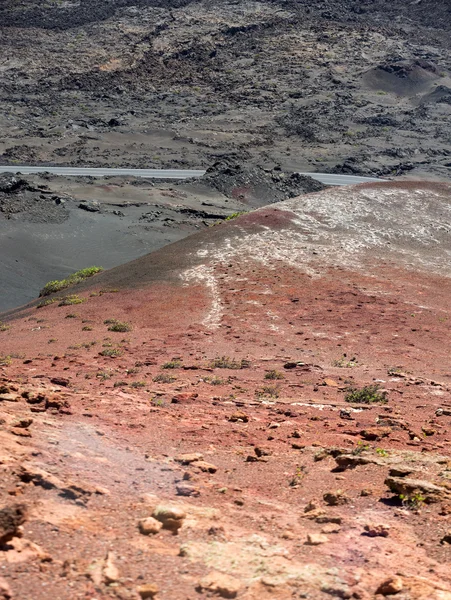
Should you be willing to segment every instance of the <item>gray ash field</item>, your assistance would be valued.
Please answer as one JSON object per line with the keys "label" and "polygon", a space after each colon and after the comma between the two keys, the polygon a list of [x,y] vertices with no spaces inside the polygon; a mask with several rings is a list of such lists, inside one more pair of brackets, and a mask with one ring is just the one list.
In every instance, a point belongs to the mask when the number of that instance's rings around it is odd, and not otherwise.
{"label": "gray ash field", "polygon": [[448,178],[451,164],[451,66],[450,47],[451,11],[448,1],[411,2],[381,0],[221,2],[157,1],[40,2],[28,0],[19,3],[5,0],[0,8],[1,36],[0,97],[2,102],[0,160],[4,164],[55,164],[79,166],[180,167],[208,167],[223,156],[294,170],[311,170],[389,176]]}

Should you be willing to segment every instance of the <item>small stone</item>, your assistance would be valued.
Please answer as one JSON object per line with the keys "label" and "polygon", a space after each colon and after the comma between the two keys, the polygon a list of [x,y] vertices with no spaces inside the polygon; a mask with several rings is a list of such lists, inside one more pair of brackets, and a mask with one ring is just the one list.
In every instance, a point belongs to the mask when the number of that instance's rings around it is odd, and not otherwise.
{"label": "small stone", "polygon": [[388,537],[389,535],[390,526],[385,524],[371,525],[373,524],[366,524],[364,527],[365,535],[372,537]]}
{"label": "small stone", "polygon": [[21,437],[32,437],[32,435],[27,429],[17,428],[12,428],[11,431],[12,434]]}
{"label": "small stone", "polygon": [[280,423],[272,422],[268,425],[268,429],[276,429],[280,427]]}
{"label": "small stone", "polygon": [[321,533],[326,534],[335,534],[340,532],[341,530],[341,526],[337,524],[329,523],[331,524],[327,524],[321,529]]}
{"label": "small stone", "polygon": [[70,382],[69,379],[61,377],[54,377],[50,379],[51,383],[52,383],[58,386],[65,387],[69,386]]}
{"label": "small stone", "polygon": [[205,590],[219,595],[224,598],[235,598],[237,595],[241,587],[241,582],[233,577],[219,572],[212,572],[205,577],[199,582],[198,589],[201,591]]}
{"label": "small stone", "polygon": [[435,429],[431,427],[423,426],[422,429],[423,432],[427,437],[435,435],[436,431]]}
{"label": "small stone", "polygon": [[380,584],[376,591],[376,594],[381,594],[385,596],[394,595],[402,591],[403,587],[403,581],[400,577],[396,576],[387,579]]}
{"label": "small stone", "polygon": [[368,488],[365,488],[361,490],[360,495],[363,497],[371,496],[373,493],[373,491],[372,490]]}
{"label": "small stone", "polygon": [[255,453],[259,458],[263,456],[270,456],[272,453],[272,451],[268,449],[260,447],[255,447],[254,450]]}
{"label": "small stone", "polygon": [[296,438],[301,438],[303,432],[302,431],[297,429],[298,430],[294,430],[291,434],[291,437]]}
{"label": "small stone", "polygon": [[313,501],[311,501],[305,506],[304,511],[305,513],[317,510],[319,508],[317,504]]}
{"label": "small stone", "polygon": [[392,432],[391,427],[373,427],[364,430],[360,432],[361,437],[367,441],[376,441],[380,440],[385,437],[388,437]]}
{"label": "small stone", "polygon": [[156,519],[152,517],[148,517],[143,519],[139,521],[138,526],[140,531],[143,535],[147,535],[156,534],[162,529],[163,523]]}
{"label": "small stone", "polygon": [[181,393],[174,396],[171,401],[172,403],[181,404],[190,404],[194,402],[198,397],[198,393]]}
{"label": "small stone", "polygon": [[10,587],[7,581],[2,577],[0,577],[0,600],[11,600],[13,596],[12,597],[12,592]]}
{"label": "small stone", "polygon": [[190,464],[196,461],[202,461],[204,457],[203,458],[203,454],[196,452],[192,453],[183,454],[178,456],[174,459],[176,462],[180,462],[181,464],[186,465]]}
{"label": "small stone", "polygon": [[305,447],[305,443],[293,442],[291,445],[293,449],[299,450],[303,450]]}
{"label": "small stone", "polygon": [[451,530],[449,530],[443,537],[441,540],[441,543],[444,544],[451,544]]}
{"label": "small stone", "polygon": [[187,483],[181,483],[176,486],[176,491],[178,496],[192,497],[196,497],[200,495],[200,490],[196,487]]}
{"label": "small stone", "polygon": [[12,423],[12,427],[21,428],[28,428],[33,423],[33,419],[31,418],[20,418],[18,419]]}
{"label": "small stone", "polygon": [[331,523],[338,524],[342,524],[342,517],[338,516],[332,516],[326,515],[322,514],[324,515],[319,515],[315,517],[315,521],[320,524]]}
{"label": "small stone", "polygon": [[324,501],[330,506],[334,506],[346,504],[349,500],[342,490],[338,490],[334,492],[326,492],[323,496]]}
{"label": "small stone", "polygon": [[160,505],[156,507],[152,516],[163,524],[163,528],[168,529],[176,533],[181,527],[186,516],[186,512],[181,508],[176,506],[164,505]]}
{"label": "small stone", "polygon": [[0,402],[4,401],[7,402],[18,402],[20,398],[17,394],[7,393],[3,393],[1,394],[0,395]]}
{"label": "small stone", "polygon": [[281,535],[282,539],[291,540],[295,538],[295,535],[293,531],[289,530],[285,530]]}
{"label": "small stone", "polygon": [[324,380],[324,385],[328,386],[329,387],[339,387],[339,383],[332,379],[328,378],[327,378],[325,379]]}
{"label": "small stone", "polygon": [[110,584],[115,582],[119,580],[120,576],[119,571],[117,567],[114,562],[115,557],[113,552],[108,552],[103,570],[103,578],[106,584]]}
{"label": "small stone", "polygon": [[203,472],[214,473],[218,470],[218,467],[210,463],[201,460],[197,460],[197,461],[191,463],[193,467],[197,468],[198,469]]}
{"label": "small stone", "polygon": [[310,534],[308,534],[307,537],[306,545],[311,545],[313,546],[320,545],[329,541],[329,539],[326,535],[314,533]]}
{"label": "small stone", "polygon": [[137,588],[137,591],[142,600],[146,600],[154,598],[158,593],[159,589],[157,585],[152,583],[150,584],[146,584],[142,585]]}
{"label": "small stone", "polygon": [[231,422],[242,422],[246,423],[250,420],[247,414],[241,411],[236,411],[230,416],[228,420]]}

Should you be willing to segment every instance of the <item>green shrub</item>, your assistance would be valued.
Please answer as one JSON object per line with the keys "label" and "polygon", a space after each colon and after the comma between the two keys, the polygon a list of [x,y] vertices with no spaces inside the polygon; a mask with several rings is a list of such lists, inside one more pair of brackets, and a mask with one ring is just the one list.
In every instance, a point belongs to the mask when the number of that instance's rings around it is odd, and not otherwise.
{"label": "green shrub", "polygon": [[359,389],[355,387],[349,387],[345,397],[345,401],[351,403],[371,404],[376,403],[383,404],[387,403],[387,393],[381,389],[379,384],[373,384]]}
{"label": "green shrub", "polygon": [[78,271],[62,280],[54,280],[47,283],[41,290],[39,296],[47,296],[58,292],[83,281],[88,278],[104,270],[102,267],[93,266]]}
{"label": "green shrub", "polygon": [[6,331],[10,329],[10,326],[6,324],[1,321],[0,322],[0,332]]}
{"label": "green shrub", "polygon": [[71,296],[66,296],[61,299],[58,305],[59,306],[67,306],[84,303],[87,299],[77,296],[79,295],[69,295]]}
{"label": "green shrub", "polygon": [[237,218],[245,214],[247,214],[247,211],[238,211],[240,212],[231,213],[233,214],[229,215],[225,218],[225,221],[229,221]]}
{"label": "green shrub", "polygon": [[248,368],[250,365],[250,361],[243,359],[237,361],[225,356],[217,357],[211,362],[210,367],[213,368],[240,369]]}
{"label": "green shrub", "polygon": [[157,383],[172,383],[176,381],[176,377],[166,374],[163,373],[158,375],[153,378],[153,381]]}
{"label": "green shrub", "polygon": [[255,394],[258,398],[278,398],[280,394],[280,386],[276,385],[271,385],[273,386],[264,386],[256,391]]}
{"label": "green shrub", "polygon": [[276,370],[270,370],[265,373],[264,379],[269,380],[280,380],[284,379],[284,374]]}
{"label": "green shrub", "polygon": [[114,332],[126,332],[131,331],[131,325],[125,322],[121,322],[115,319],[108,319],[104,321],[104,323],[109,325],[108,330]]}
{"label": "green shrub", "polygon": [[48,298],[38,303],[37,306],[38,309],[52,304],[60,300],[59,298]]}
{"label": "green shrub", "polygon": [[142,388],[146,387],[146,382],[142,381],[137,381],[130,383],[130,387],[135,389]]}
{"label": "green shrub", "polygon": [[101,356],[114,358],[122,355],[122,350],[121,350],[117,348],[106,348],[100,352],[99,355]]}
{"label": "green shrub", "polygon": [[161,368],[164,369],[173,369],[180,368],[181,366],[181,362],[177,360],[174,360],[163,364]]}

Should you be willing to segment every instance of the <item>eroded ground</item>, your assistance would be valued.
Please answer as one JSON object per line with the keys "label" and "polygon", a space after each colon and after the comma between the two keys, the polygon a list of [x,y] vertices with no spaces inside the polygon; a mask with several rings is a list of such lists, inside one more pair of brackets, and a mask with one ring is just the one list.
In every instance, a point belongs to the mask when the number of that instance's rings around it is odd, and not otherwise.
{"label": "eroded ground", "polygon": [[[101,274],[66,292],[85,301],[59,307],[61,301],[2,316],[1,465],[3,473],[2,505],[11,511],[0,520],[2,538],[13,535],[0,553],[3,574],[14,598],[181,598],[234,597],[246,599],[279,598],[349,598],[450,599],[451,411],[449,356],[450,283],[449,276],[449,186],[389,184],[328,191],[280,203],[200,233],[125,266]],[[349,401],[349,387],[379,386],[372,404]],[[378,202],[380,219],[376,222],[370,207]]]}

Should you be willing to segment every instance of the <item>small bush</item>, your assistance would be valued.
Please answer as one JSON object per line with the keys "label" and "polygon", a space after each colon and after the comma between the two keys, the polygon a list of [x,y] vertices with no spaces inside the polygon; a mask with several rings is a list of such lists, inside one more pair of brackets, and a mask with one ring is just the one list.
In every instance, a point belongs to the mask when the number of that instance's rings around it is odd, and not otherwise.
{"label": "small bush", "polygon": [[387,403],[387,393],[381,390],[380,386],[377,384],[373,384],[359,389],[355,387],[349,387],[345,397],[345,401],[350,403],[371,404],[376,403],[383,404]]}
{"label": "small bush", "polygon": [[130,324],[125,322],[121,322],[115,319],[109,319],[104,321],[104,324],[108,324],[109,325],[108,330],[114,332],[126,332],[131,331],[131,326]]}
{"label": "small bush", "polygon": [[172,376],[171,375],[162,373],[158,375],[153,378],[153,382],[160,383],[172,383],[176,381],[176,377]]}
{"label": "small bush", "polygon": [[274,386],[264,386],[256,391],[255,394],[258,398],[278,398],[280,394],[280,387],[276,385],[272,385]]}
{"label": "small bush", "polygon": [[174,360],[163,364],[161,368],[164,369],[173,369],[180,368],[181,366],[181,362],[177,360]]}
{"label": "small bush", "polygon": [[49,298],[47,299],[42,301],[38,303],[37,307],[38,309],[52,304],[60,300],[59,298]]}
{"label": "small bush", "polygon": [[82,331],[91,331],[94,329],[90,326],[84,326],[82,329]]}
{"label": "small bush", "polygon": [[137,381],[130,383],[130,387],[134,389],[142,388],[146,387],[146,382],[140,381]]}
{"label": "small bush", "polygon": [[1,356],[0,354],[0,366],[8,366],[11,364],[12,360],[11,359],[13,358],[9,355],[5,355]]}
{"label": "small bush", "polygon": [[243,359],[237,361],[225,356],[221,357],[217,357],[211,362],[210,367],[213,368],[238,369],[242,369],[250,367],[250,361]]}
{"label": "small bush", "polygon": [[10,326],[6,324],[1,321],[0,322],[0,332],[2,332],[6,331],[10,329]]}
{"label": "small bush", "polygon": [[240,211],[238,212],[232,213],[232,214],[227,216],[225,219],[225,221],[230,221],[235,219],[245,214],[247,214],[247,211]]}
{"label": "small bush", "polygon": [[76,295],[70,295],[62,298],[59,303],[58,306],[67,306],[79,304],[83,303],[87,300],[84,298],[80,297]]}
{"label": "small bush", "polygon": [[74,273],[66,278],[62,280],[54,280],[47,283],[41,290],[39,296],[47,296],[51,294],[56,293],[71,286],[81,282],[90,277],[104,270],[102,267],[93,266],[88,268],[82,269]]}
{"label": "small bush", "polygon": [[347,358],[346,354],[343,354],[340,358],[334,361],[333,364],[334,367],[345,368],[351,368],[356,367],[358,363],[356,358],[354,357],[350,359]]}
{"label": "small bush", "polygon": [[114,358],[122,355],[122,350],[121,350],[117,348],[106,348],[100,352],[99,355],[101,356]]}
{"label": "small bush", "polygon": [[269,380],[280,380],[284,379],[284,374],[276,370],[270,370],[265,373],[264,379]]}
{"label": "small bush", "polygon": [[129,384],[125,381],[117,381],[119,382],[115,382],[113,386],[114,388],[121,387],[125,387]]}

